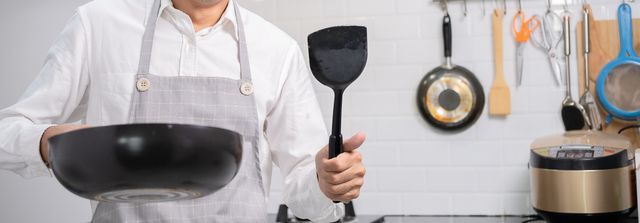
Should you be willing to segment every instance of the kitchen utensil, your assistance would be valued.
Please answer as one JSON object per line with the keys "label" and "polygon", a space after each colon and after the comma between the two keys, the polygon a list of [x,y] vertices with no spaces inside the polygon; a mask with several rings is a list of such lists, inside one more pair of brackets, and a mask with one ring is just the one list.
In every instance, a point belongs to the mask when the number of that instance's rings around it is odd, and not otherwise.
{"label": "kitchen utensil", "polygon": [[426,74],[419,85],[417,97],[418,106],[422,115],[426,121],[435,127],[447,131],[451,131],[462,130],[475,123],[482,112],[485,101],[484,91],[482,86],[472,72],[463,67],[452,64],[451,57],[452,42],[451,21],[450,16],[446,14],[443,20],[443,31],[445,55],[445,63]]}
{"label": "kitchen utensil", "polygon": [[583,58],[584,66],[583,70],[584,76],[584,88],[583,93],[578,102],[586,109],[591,125],[591,130],[602,130],[602,123],[599,110],[596,104],[593,96],[590,92],[590,80],[589,82],[590,71],[589,67],[590,61],[589,57],[590,51],[590,22],[591,7],[586,3],[583,7],[583,24],[582,22],[583,39],[582,43],[583,49]]}
{"label": "kitchen utensil", "polygon": [[71,132],[53,137],[49,141],[49,155],[51,168],[56,177],[63,186],[76,195],[89,199],[112,202],[151,202],[193,199],[208,195],[227,185],[234,177],[239,169],[242,156],[242,136],[232,131],[217,128],[187,125],[159,124],[131,124],[90,128]]}
{"label": "kitchen utensil", "polygon": [[[590,39],[591,44],[589,57],[590,61],[589,67],[590,69],[591,93],[596,99],[601,115],[601,119],[603,123],[603,132],[613,133],[617,133],[620,129],[633,124],[628,121],[615,118],[606,120],[608,114],[599,101],[596,90],[596,82],[602,68],[608,63],[616,58],[620,52],[619,35],[619,23],[617,19],[611,20],[595,20],[593,15],[595,11],[590,14]],[[626,131],[622,134],[635,142],[636,148],[640,148],[640,138],[635,128],[633,131]],[[633,32],[634,46],[640,46],[640,32]],[[577,54],[579,64],[578,68],[583,70],[583,52]],[[640,19],[633,19],[633,29],[636,30],[640,29]],[[577,33],[581,33],[582,25],[576,26]],[[582,35],[578,35],[578,46],[581,45]],[[582,75],[578,75],[580,81],[584,81]],[[578,51],[582,51],[582,47],[577,47]],[[579,85],[584,87],[584,84]]]}
{"label": "kitchen utensil", "polygon": [[557,52],[557,48],[563,38],[563,24],[562,19],[559,15],[552,11],[551,12],[550,7],[542,18],[542,21],[540,25],[540,28],[535,30],[532,36],[532,41],[534,45],[544,51],[547,55],[547,57],[557,84],[560,85],[562,84],[562,78],[561,80],[562,73],[561,69],[560,58]]}
{"label": "kitchen utensil", "polygon": [[620,34],[620,53],[617,58],[607,64],[601,71],[596,83],[596,90],[598,98],[605,110],[610,114],[609,119],[613,116],[621,120],[630,121],[638,121],[640,116],[640,77],[640,60],[633,48],[633,38],[632,15],[631,8],[628,4],[624,3],[618,7],[618,18]]}
{"label": "kitchen utensil", "polygon": [[525,15],[523,11],[519,10],[516,14],[513,19],[513,32],[517,44],[516,53],[516,70],[517,74],[516,77],[517,87],[521,86],[524,70],[524,52],[526,45],[530,38],[532,33],[539,27],[541,22],[537,16],[533,16],[529,19],[525,19]]}
{"label": "kitchen utensil", "polygon": [[339,155],[342,151],[343,141],[341,131],[342,103],[343,94],[347,87],[360,76],[364,69],[367,61],[368,48],[367,47],[367,31],[366,27],[358,26],[340,26],[323,29],[308,35],[309,54],[311,70],[316,79],[323,84],[333,89],[335,98],[334,99],[332,130],[329,142],[329,157],[333,158]]}
{"label": "kitchen utensil", "polygon": [[489,113],[492,115],[500,115],[505,116],[511,114],[511,101],[510,90],[504,78],[503,57],[503,28],[502,24],[504,16],[502,10],[496,9],[492,15],[493,31],[493,39],[495,62],[494,60],[495,68],[495,77],[494,82],[490,90],[489,101]]}
{"label": "kitchen utensil", "polygon": [[550,223],[618,223],[632,213],[635,208],[633,153],[634,148],[629,140],[622,136],[595,131],[571,131],[563,134],[544,137],[535,140],[531,146],[529,168],[532,206],[537,213]]}
{"label": "kitchen utensil", "polygon": [[564,51],[566,60],[565,65],[565,90],[566,94],[565,98],[562,103],[562,108],[561,112],[564,125],[566,131],[578,130],[583,129],[587,123],[588,118],[586,112],[582,106],[574,101],[571,95],[571,81],[570,77],[571,73],[570,65],[571,47],[571,37],[570,16],[568,15],[563,16],[564,23],[563,27],[564,31]]}

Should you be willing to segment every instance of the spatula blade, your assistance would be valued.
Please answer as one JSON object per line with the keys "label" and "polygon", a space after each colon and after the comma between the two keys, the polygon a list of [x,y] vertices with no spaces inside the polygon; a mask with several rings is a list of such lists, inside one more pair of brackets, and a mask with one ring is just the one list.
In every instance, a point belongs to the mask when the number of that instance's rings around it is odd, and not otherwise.
{"label": "spatula blade", "polygon": [[506,116],[511,114],[511,99],[510,90],[507,85],[502,85],[494,84],[490,90],[489,94],[489,111],[491,115],[498,116]]}
{"label": "spatula blade", "polygon": [[367,61],[368,52],[367,41],[367,31],[366,27],[358,26],[339,26],[323,29],[315,32],[308,36],[308,40],[310,64],[312,72],[316,79],[325,85],[330,85],[345,88],[360,76],[364,69]]}

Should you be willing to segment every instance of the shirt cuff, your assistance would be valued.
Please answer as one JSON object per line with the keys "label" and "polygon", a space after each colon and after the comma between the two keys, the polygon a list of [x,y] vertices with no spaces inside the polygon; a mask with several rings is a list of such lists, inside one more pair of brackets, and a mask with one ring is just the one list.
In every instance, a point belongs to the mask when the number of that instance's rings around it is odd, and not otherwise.
{"label": "shirt cuff", "polygon": [[307,182],[311,182],[310,189],[311,202],[315,203],[311,207],[316,207],[319,212],[316,218],[308,219],[314,222],[335,222],[342,218],[345,213],[345,209],[344,204],[340,203],[335,203],[327,197],[323,193],[320,188],[316,170],[315,168],[311,168],[312,170],[308,175],[311,179]]}
{"label": "shirt cuff", "polygon": [[40,153],[40,144],[41,138],[46,129],[54,125],[31,125],[23,127],[21,131],[20,136],[19,145],[22,145],[22,150],[20,154],[26,165],[26,170],[22,176],[26,178],[31,178],[43,176],[51,176],[49,170],[44,162]]}

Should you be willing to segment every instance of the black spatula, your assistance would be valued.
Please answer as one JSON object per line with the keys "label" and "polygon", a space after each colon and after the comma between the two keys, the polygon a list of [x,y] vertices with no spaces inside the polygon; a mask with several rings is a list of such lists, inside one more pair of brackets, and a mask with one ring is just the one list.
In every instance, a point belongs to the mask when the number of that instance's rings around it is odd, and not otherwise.
{"label": "black spatula", "polygon": [[323,84],[333,89],[335,95],[333,113],[332,131],[329,142],[329,158],[333,158],[339,155],[343,150],[341,130],[342,99],[345,89],[360,76],[364,69],[366,64],[368,51],[367,44],[367,31],[366,27],[356,26],[341,26],[328,28],[315,32],[308,36],[308,40],[310,63],[311,70],[316,79]]}

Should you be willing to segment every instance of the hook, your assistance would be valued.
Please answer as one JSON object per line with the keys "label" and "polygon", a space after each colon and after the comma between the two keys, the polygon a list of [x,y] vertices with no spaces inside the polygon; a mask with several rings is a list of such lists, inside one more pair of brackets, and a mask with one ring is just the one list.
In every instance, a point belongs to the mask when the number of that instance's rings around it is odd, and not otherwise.
{"label": "hook", "polygon": [[486,9],[485,0],[482,0],[482,6],[481,4],[482,10],[482,15],[485,16],[486,16]]}
{"label": "hook", "polygon": [[550,12],[551,10],[551,0],[547,0],[547,12]]}
{"label": "hook", "polygon": [[[507,13],[507,9],[506,0],[502,0],[502,3],[501,9],[503,9],[503,14],[506,15]],[[500,8],[500,2],[501,0],[494,0],[492,1],[495,8]]]}
{"label": "hook", "polygon": [[506,15],[507,13],[507,7],[506,0],[503,0],[503,7],[504,9],[503,14]]}
{"label": "hook", "polygon": [[566,13],[569,13],[569,8],[567,0],[564,0],[564,9]]}
{"label": "hook", "polygon": [[463,7],[464,5],[464,16],[466,17],[468,14],[468,7],[467,0],[462,1],[464,2]]}
{"label": "hook", "polygon": [[518,0],[518,12],[521,12],[522,10],[522,0]]}
{"label": "hook", "polygon": [[441,1],[440,0],[441,6],[446,15],[449,15],[448,6],[447,0],[442,0]]}

